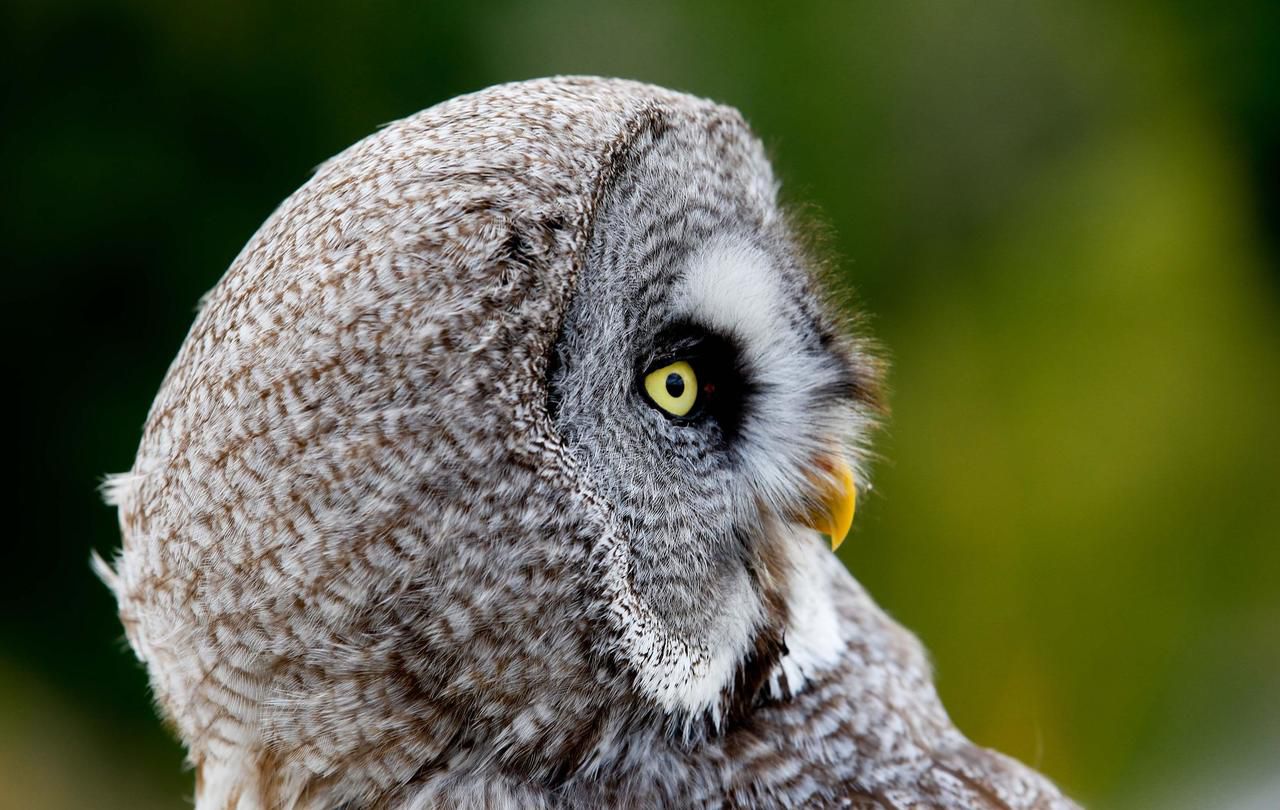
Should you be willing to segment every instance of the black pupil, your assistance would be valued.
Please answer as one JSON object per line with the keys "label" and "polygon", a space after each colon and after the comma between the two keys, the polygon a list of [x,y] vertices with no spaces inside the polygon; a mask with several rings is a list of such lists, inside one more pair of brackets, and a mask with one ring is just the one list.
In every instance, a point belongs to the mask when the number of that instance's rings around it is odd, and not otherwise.
{"label": "black pupil", "polygon": [[676,372],[672,372],[667,377],[665,383],[666,390],[669,395],[674,398],[678,398],[684,393],[685,387],[685,383],[683,377]]}

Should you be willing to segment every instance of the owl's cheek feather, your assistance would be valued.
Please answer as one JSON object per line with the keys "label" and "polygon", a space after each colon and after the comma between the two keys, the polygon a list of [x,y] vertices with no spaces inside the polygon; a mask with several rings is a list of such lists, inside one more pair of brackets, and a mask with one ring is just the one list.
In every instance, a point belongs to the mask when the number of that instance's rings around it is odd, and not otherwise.
{"label": "owl's cheek feather", "polygon": [[812,510],[803,519],[803,524],[829,536],[832,550],[838,549],[849,533],[856,510],[856,483],[852,469],[841,452],[833,451],[815,458],[809,476],[819,494]]}

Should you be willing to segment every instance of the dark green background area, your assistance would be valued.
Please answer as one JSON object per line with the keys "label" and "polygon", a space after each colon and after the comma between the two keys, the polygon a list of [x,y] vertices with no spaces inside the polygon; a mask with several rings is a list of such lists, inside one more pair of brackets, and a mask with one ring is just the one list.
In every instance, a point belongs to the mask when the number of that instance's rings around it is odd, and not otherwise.
{"label": "dark green background area", "polygon": [[839,270],[889,357],[892,417],[878,439],[879,463],[843,558],[890,612],[918,632],[933,653],[941,695],[966,733],[1042,768],[1075,795],[1100,807],[1280,807],[1280,5],[1269,0],[1132,4],[1047,2],[601,3],[204,3],[17,0],[0,12],[5,80],[0,138],[6,351],[17,486],[0,578],[0,807],[181,807],[192,791],[178,748],[152,714],[143,673],[126,649],[109,595],[88,570],[89,551],[113,552],[119,541],[114,515],[95,495],[101,475],[129,468],[147,408],[197,306],[263,218],[322,161],[383,123],[490,83],[557,73],[600,73],[649,80],[739,106],[772,151],[787,199],[823,221]]}

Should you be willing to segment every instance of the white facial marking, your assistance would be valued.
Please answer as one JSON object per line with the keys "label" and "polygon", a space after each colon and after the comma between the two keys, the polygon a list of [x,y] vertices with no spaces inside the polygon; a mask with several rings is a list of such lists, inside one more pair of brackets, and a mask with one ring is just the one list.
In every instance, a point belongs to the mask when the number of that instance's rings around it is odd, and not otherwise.
{"label": "white facial marking", "polygon": [[604,553],[605,586],[619,651],[634,666],[639,689],[668,713],[684,712],[687,721],[709,712],[719,721],[719,702],[761,619],[761,605],[745,577],[737,591],[729,600],[729,608],[705,639],[682,638],[665,626],[662,620],[632,588],[630,572],[631,562],[624,542],[614,531],[606,530]]}
{"label": "white facial marking", "polygon": [[771,346],[796,342],[781,318],[780,303],[785,300],[776,270],[768,256],[740,239],[721,238],[707,245],[690,263],[683,285],[683,313],[695,317],[712,330],[747,338],[748,361],[764,359]]}
{"label": "white facial marking", "polygon": [[[791,564],[788,585],[788,600],[790,619],[785,636],[788,650],[770,679],[769,687],[772,695],[780,699],[803,690],[809,679],[815,673],[835,665],[847,645],[841,630],[841,623],[830,593],[831,579],[827,570],[834,558],[828,550],[824,539],[814,531],[794,526],[791,535],[785,540]],[[786,689],[782,688],[784,674]]]}

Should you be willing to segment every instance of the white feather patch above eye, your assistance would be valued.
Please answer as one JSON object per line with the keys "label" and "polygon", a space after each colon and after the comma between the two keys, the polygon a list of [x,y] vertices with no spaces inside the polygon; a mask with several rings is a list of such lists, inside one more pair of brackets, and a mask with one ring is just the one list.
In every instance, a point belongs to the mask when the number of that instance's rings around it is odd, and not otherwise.
{"label": "white feather patch above eye", "polygon": [[722,238],[708,244],[689,264],[684,280],[682,308],[684,314],[697,319],[713,330],[744,338],[749,360],[758,359],[755,355],[780,341],[789,344],[795,341],[779,311],[780,303],[785,301],[779,278],[770,258],[757,248],[739,239]]}

